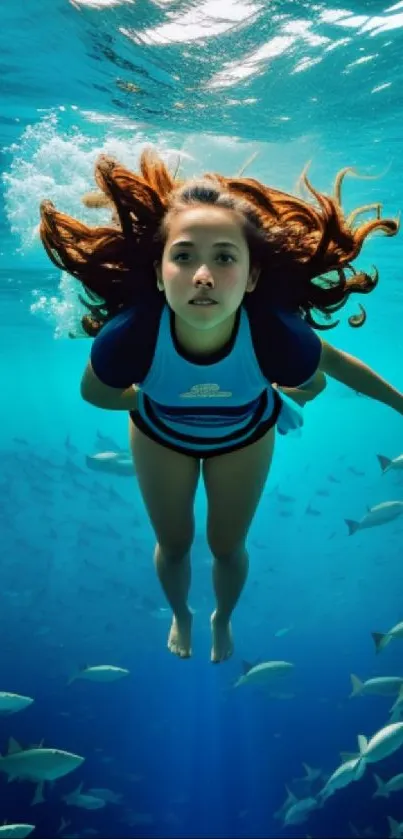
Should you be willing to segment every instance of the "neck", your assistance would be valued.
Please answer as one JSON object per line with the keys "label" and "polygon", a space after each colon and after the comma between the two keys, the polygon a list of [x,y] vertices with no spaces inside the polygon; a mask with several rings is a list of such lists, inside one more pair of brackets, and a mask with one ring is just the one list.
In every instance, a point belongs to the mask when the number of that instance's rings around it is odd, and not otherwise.
{"label": "neck", "polygon": [[174,313],[174,327],[177,340],[181,347],[186,351],[195,355],[207,355],[219,350],[228,343],[232,335],[236,318],[236,312],[228,317],[225,321],[210,329],[206,330],[198,330],[188,324]]}

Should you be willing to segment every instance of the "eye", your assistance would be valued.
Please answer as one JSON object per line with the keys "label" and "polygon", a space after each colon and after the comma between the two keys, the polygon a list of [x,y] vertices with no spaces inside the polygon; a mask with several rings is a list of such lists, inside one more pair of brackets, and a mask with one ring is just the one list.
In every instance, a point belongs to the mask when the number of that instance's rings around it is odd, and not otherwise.
{"label": "eye", "polygon": [[[233,262],[235,261],[234,257],[230,254],[226,253],[220,253],[222,254],[218,254],[216,258],[224,259],[225,260],[224,264],[231,264],[227,261]],[[187,257],[185,258],[192,256],[187,252],[180,252],[176,254],[173,256],[174,261],[178,261],[182,256]],[[187,259],[184,260],[187,261]]]}
{"label": "eye", "polygon": [[[231,254],[225,253],[223,253],[218,256],[225,258],[223,259],[228,260],[229,260],[232,262],[236,261],[235,260],[234,258]],[[227,263],[224,264],[228,264],[228,261]]]}

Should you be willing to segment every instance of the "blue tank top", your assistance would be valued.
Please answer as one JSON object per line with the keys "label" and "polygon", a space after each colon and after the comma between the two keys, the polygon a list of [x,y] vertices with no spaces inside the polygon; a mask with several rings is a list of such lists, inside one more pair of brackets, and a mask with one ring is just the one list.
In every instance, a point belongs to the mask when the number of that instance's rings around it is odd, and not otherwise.
{"label": "blue tank top", "polygon": [[165,300],[161,305],[138,304],[116,316],[104,326],[92,344],[91,361],[95,373],[100,380],[111,387],[126,388],[138,384],[138,410],[130,413],[132,420],[145,434],[175,450],[201,457],[232,451],[257,440],[275,423],[282,434],[302,425],[302,411],[297,405],[271,386],[272,381],[290,387],[301,385],[313,376],[319,363],[321,341],[298,314],[283,311],[251,312],[243,302],[238,310],[231,339],[225,347],[207,357],[194,357],[179,346],[175,333],[174,314]]}
{"label": "blue tank top", "polygon": [[165,304],[162,313],[155,351],[151,367],[138,393],[138,412],[134,412],[133,419],[140,417],[144,423],[161,440],[200,454],[213,448],[218,451],[244,443],[260,426],[262,433],[276,421],[278,413],[277,395],[262,373],[255,354],[247,314],[243,306],[240,307],[235,339],[229,352],[220,361],[199,364],[189,361],[180,353],[174,333],[170,308]]}

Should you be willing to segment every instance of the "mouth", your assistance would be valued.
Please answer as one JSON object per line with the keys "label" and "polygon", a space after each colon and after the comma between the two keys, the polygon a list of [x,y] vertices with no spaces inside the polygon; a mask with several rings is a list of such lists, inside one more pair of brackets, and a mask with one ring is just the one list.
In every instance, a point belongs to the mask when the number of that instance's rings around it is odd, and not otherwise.
{"label": "mouth", "polygon": [[218,302],[214,300],[215,299],[205,297],[201,297],[197,298],[197,297],[189,301],[190,306],[191,305],[200,306],[205,306],[214,305]]}

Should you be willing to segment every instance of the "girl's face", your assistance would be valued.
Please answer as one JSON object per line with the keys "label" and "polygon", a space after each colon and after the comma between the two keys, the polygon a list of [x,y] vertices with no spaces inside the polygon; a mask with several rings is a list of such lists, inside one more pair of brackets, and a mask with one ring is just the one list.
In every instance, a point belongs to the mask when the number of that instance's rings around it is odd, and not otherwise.
{"label": "girl's face", "polygon": [[[197,345],[197,333],[203,343],[201,333],[213,331],[218,339],[220,334],[225,335],[235,318],[235,314],[246,292],[254,291],[258,277],[258,270],[250,271],[248,247],[242,229],[233,213],[227,209],[209,206],[192,208],[182,211],[173,217],[164,249],[161,265],[155,264],[158,288],[165,293],[167,302],[184,328],[193,330]],[[214,302],[197,304],[193,299],[203,297]]]}

